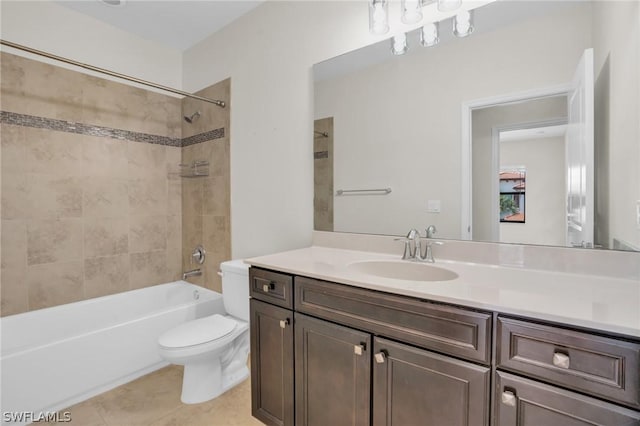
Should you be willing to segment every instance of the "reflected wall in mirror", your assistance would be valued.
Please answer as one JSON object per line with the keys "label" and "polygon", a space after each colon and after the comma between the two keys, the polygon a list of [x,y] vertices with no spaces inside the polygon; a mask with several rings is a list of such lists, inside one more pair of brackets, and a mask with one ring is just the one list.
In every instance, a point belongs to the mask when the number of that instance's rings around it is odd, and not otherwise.
{"label": "reflected wall in mirror", "polygon": [[[390,54],[388,40],[315,65],[315,119],[332,118],[333,154],[326,159],[333,169],[332,210],[324,213],[333,217],[332,231],[403,235],[410,229],[436,225],[439,238],[464,239],[550,245],[640,249],[640,121],[640,3],[633,1],[560,2],[546,1],[498,1],[475,10],[475,33],[461,40],[441,30],[441,43],[428,49],[419,46],[417,33],[409,33],[409,53],[396,57]],[[593,49],[594,133],[593,200],[589,201],[594,225],[580,223],[576,226],[593,231],[588,240],[568,236],[567,225],[573,217],[582,218],[586,209],[579,195],[570,196],[573,187],[583,185],[584,168],[566,166],[567,135],[548,149],[535,150],[540,157],[545,150],[551,158],[541,158],[527,170],[527,220],[500,232],[499,195],[499,157],[513,155],[491,147],[494,133],[568,122],[566,135],[576,129],[569,116],[571,99],[567,103],[567,94],[575,78],[577,67],[586,49]],[[467,109],[469,126],[466,132],[474,135],[481,126],[488,130],[488,147],[482,147],[464,137],[462,108],[483,99],[508,98],[516,93],[522,100],[484,108]],[[543,113],[511,119],[499,113],[525,107],[525,93],[532,93],[530,102],[556,102],[541,108]],[[393,192],[376,195],[336,196],[336,190],[388,188]],[[555,189],[562,188],[562,203],[556,190],[547,193],[549,200],[541,201],[540,186],[548,188],[552,179]],[[537,222],[549,228],[545,231],[523,232],[524,228]],[[316,205],[328,206],[327,193],[326,185],[324,195],[316,194]],[[480,116],[496,116],[494,121],[481,124],[475,121]],[[510,166],[523,164],[513,157]]]}

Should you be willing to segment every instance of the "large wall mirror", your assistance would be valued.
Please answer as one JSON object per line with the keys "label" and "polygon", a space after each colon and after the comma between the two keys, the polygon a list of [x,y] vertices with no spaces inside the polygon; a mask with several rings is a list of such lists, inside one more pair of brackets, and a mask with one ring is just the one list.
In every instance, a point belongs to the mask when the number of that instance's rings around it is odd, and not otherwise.
{"label": "large wall mirror", "polygon": [[475,32],[465,39],[451,35],[451,21],[440,22],[440,43],[430,48],[419,45],[417,31],[408,34],[409,52],[400,56],[391,55],[389,39],[314,65],[314,181],[314,226],[316,230],[394,235],[404,235],[410,229],[435,225],[438,238],[626,250],[640,250],[640,4],[636,1],[497,1],[474,10]]}

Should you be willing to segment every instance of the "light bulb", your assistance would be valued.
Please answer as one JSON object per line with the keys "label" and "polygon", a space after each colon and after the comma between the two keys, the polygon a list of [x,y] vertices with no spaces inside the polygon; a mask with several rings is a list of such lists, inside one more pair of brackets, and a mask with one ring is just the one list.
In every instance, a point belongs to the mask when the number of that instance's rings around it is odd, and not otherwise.
{"label": "light bulb", "polygon": [[407,52],[408,48],[407,43],[407,38],[405,33],[399,33],[392,37],[391,42],[391,50],[394,55],[401,55]]}
{"label": "light bulb", "polygon": [[428,23],[424,25],[420,33],[420,42],[422,46],[428,47],[436,45],[439,41],[438,28],[438,22],[434,23]]}
{"label": "light bulb", "polygon": [[462,37],[466,37],[472,33],[474,29],[473,24],[473,16],[471,11],[464,10],[457,14],[454,19],[453,24],[453,32],[455,36]]}
{"label": "light bulb", "polygon": [[381,35],[386,33],[389,31],[388,18],[388,5],[386,0],[371,0],[369,9],[370,25],[370,31],[372,34]]}
{"label": "light bulb", "polygon": [[402,0],[401,5],[402,15],[401,19],[403,23],[408,24],[413,24],[417,23],[421,21],[423,17],[422,10],[422,6],[420,0]]}
{"label": "light bulb", "polygon": [[437,7],[440,12],[448,12],[453,11],[457,9],[461,6],[462,2],[462,0],[438,0],[437,3]]}

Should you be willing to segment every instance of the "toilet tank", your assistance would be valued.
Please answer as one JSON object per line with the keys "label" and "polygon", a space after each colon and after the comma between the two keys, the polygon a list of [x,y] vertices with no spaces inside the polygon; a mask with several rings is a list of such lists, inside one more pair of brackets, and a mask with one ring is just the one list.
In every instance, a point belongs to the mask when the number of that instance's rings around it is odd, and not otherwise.
{"label": "toilet tank", "polygon": [[222,275],[222,290],[224,306],[227,313],[232,316],[245,321],[249,321],[249,280],[248,273],[249,265],[244,263],[243,260],[233,260],[220,263],[220,268]]}

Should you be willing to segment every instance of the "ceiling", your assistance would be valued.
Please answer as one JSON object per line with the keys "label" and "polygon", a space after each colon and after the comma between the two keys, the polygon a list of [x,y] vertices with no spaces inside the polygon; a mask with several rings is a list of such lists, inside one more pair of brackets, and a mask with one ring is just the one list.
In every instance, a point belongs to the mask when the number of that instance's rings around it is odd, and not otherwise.
{"label": "ceiling", "polygon": [[59,4],[151,41],[182,51],[187,49],[250,11],[266,0],[125,0],[121,6],[110,6],[99,0],[53,0]]}

